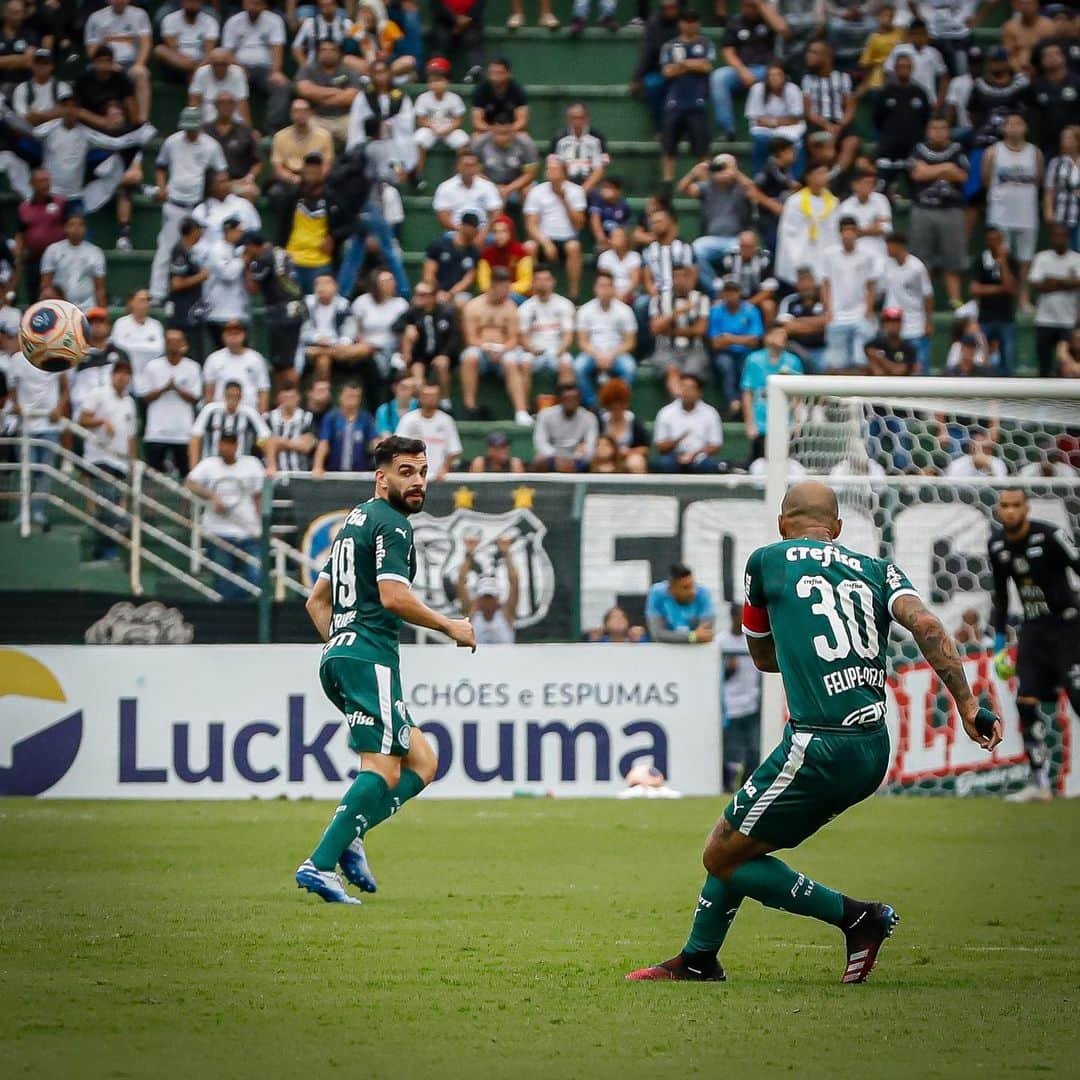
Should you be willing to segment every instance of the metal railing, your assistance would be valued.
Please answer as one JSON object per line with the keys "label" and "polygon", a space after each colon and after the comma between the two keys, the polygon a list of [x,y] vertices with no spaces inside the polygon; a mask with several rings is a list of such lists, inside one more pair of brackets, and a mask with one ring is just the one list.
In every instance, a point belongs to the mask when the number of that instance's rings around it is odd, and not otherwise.
{"label": "metal railing", "polygon": [[[214,576],[253,598],[282,601],[290,594],[304,596],[309,592],[300,575],[315,568],[311,559],[271,533],[269,520],[273,497],[272,482],[267,480],[263,494],[266,557],[262,558],[203,528],[201,519],[209,503],[176,480],[136,459],[129,474],[119,476],[60,444],[58,439],[27,431],[27,422],[40,414],[26,412],[18,435],[0,437],[0,456],[14,459],[0,462],[0,475],[17,475],[17,490],[0,492],[0,498],[17,499],[19,535],[24,539],[32,537],[35,507],[45,503],[125,550],[129,557],[129,582],[133,596],[143,596],[143,568],[148,565],[207,599],[221,602],[222,593],[199,578],[208,559],[204,549],[216,549],[271,582],[268,590],[210,558]],[[67,418],[60,418],[53,429],[85,439],[94,439],[93,433]],[[178,556],[176,563],[147,547],[150,540]],[[182,539],[161,526],[168,523],[180,531]]]}

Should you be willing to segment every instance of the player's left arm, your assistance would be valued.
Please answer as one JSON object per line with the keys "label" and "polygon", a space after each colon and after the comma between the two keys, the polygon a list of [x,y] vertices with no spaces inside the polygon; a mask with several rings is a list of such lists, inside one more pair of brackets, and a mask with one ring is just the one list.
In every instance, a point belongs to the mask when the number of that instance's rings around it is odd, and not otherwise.
{"label": "player's left arm", "polygon": [[933,668],[952,696],[968,736],[984,748],[991,751],[1002,741],[1002,721],[987,710],[981,708],[968,683],[955,642],[939,619],[927,609],[918,595],[911,591],[897,595],[891,606],[892,617],[912,634],[922,654]]}
{"label": "player's left arm", "polygon": [[746,636],[747,644],[750,656],[759,672],[776,673],[780,671],[775,651],[775,645],[771,632],[766,636],[760,637]]}
{"label": "player's left arm", "polygon": [[329,577],[321,575],[317,578],[314,587],[305,604],[306,609],[316,629],[324,641],[329,639],[332,614],[332,585]]}

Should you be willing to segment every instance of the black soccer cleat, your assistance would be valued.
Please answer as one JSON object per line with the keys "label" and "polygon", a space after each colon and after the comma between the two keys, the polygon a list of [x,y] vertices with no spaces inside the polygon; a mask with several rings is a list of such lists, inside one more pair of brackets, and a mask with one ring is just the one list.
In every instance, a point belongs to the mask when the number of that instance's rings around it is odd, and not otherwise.
{"label": "black soccer cleat", "polygon": [[712,963],[698,968],[691,966],[684,954],[679,955],[660,964],[632,971],[625,976],[626,981],[694,981],[721,982],[726,981],[726,974],[720,962],[714,959]]}
{"label": "black soccer cleat", "polygon": [[879,903],[860,904],[850,920],[843,928],[846,940],[847,963],[842,979],[843,984],[866,982],[875,965],[878,952],[886,939],[892,935],[900,917],[891,906]]}

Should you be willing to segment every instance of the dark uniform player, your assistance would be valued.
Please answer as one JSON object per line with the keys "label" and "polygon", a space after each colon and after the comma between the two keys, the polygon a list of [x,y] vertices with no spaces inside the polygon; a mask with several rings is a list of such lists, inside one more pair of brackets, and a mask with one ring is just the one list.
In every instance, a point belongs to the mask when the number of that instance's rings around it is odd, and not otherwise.
{"label": "dark uniform player", "polygon": [[[1063,687],[1075,712],[1080,716],[1080,598],[1068,579],[1069,568],[1080,575],[1080,554],[1064,530],[1046,523],[1030,520],[1027,495],[1022,489],[1005,489],[1000,493],[997,510],[1000,529],[995,530],[988,547],[993,577],[995,664],[999,676],[1006,679],[1018,674],[1017,705],[1024,744],[1031,770],[1030,783],[1008,797],[1011,802],[1045,801],[1051,799],[1046,741],[1046,725],[1039,712],[1039,703],[1054,703]],[[1024,611],[1015,667],[1004,649],[1009,602],[1008,585],[1011,578],[1015,585]]]}
{"label": "dark uniform player", "polygon": [[473,627],[467,619],[451,619],[430,610],[409,589],[416,569],[412,529],[407,516],[422,510],[429,476],[424,442],[391,435],[375,449],[376,484],[374,497],[353,509],[338,534],[306,607],[325,644],[320,665],[320,681],[329,699],[345,715],[350,748],[360,755],[359,773],[343,797],[317,847],[296,871],[297,884],[331,902],[360,903],[347,893],[334,869],[339,863],[349,882],[371,893],[377,888],[368,866],[363,841],[366,832],[396,812],[406,800],[418,794],[435,776],[437,757],[421,731],[414,728],[404,698],[399,671],[398,640],[401,621],[446,633],[460,646],[476,649]]}
{"label": "dark uniform player", "polygon": [[723,980],[726,976],[716,956],[743,899],[750,896],[767,906],[817,918],[843,930],[848,951],[843,983],[864,982],[899,917],[889,905],[856,901],[796,872],[768,852],[801,843],[838,814],[875,792],[889,768],[890,744],[885,722],[886,655],[890,622],[905,626],[954,698],[968,736],[990,750],[1001,741],[1001,721],[979,706],[968,686],[955,645],[936,617],[927,611],[903,572],[891,563],[851,551],[834,543],[841,529],[835,494],[822,484],[809,482],[795,485],[784,499],[778,525],[783,541],[754,551],[747,563],[743,624],[752,658],[759,669],[781,673],[791,716],[781,743],[736,793],[708,840],[703,859],[708,875],[699,900],[689,940],[680,954],[667,962],[628,974],[630,980]]}

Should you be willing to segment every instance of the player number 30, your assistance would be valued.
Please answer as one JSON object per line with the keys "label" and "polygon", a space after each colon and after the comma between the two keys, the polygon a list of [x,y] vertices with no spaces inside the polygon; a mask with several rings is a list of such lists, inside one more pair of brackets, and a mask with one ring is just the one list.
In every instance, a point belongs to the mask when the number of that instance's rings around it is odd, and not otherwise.
{"label": "player number 30", "polygon": [[[847,658],[853,649],[863,659],[875,659],[879,652],[879,635],[874,613],[873,598],[870,588],[863,582],[855,580],[845,580],[836,588],[821,575],[804,575],[796,584],[797,597],[808,600],[816,594],[818,599],[810,608],[814,614],[824,616],[828,623],[829,633],[816,635],[813,639],[814,650],[822,660],[833,661]],[[856,610],[856,603],[861,612],[861,621]]]}

